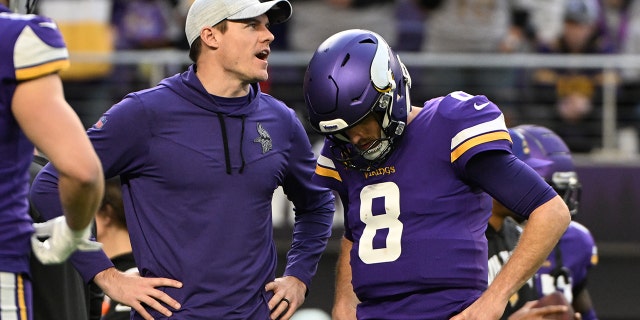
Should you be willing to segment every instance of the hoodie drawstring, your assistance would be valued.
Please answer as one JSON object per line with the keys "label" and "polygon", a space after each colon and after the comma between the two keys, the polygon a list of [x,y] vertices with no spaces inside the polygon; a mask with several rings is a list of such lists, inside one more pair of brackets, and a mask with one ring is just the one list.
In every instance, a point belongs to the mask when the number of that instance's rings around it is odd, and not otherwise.
{"label": "hoodie drawstring", "polygon": [[245,123],[246,115],[242,115],[241,117],[242,123],[241,127],[240,146],[241,168],[240,166],[240,168],[239,173],[243,173],[243,172],[245,165],[245,161],[243,153],[243,140],[245,128]]}
{"label": "hoodie drawstring", "polygon": [[[223,114],[217,113],[218,119],[220,124],[223,142],[225,157],[226,173],[230,175],[232,172],[227,134],[226,125]],[[241,116],[242,123],[240,141],[240,149],[241,165],[239,173],[243,173],[245,166],[245,161],[243,153],[243,141],[245,128],[245,124],[246,114]]]}
{"label": "hoodie drawstring", "polygon": [[224,116],[219,113],[217,114],[221,128],[221,130],[223,141],[225,157],[226,170],[227,174],[231,174],[231,170],[230,157],[229,151],[228,140],[226,130],[226,125],[224,120]]}

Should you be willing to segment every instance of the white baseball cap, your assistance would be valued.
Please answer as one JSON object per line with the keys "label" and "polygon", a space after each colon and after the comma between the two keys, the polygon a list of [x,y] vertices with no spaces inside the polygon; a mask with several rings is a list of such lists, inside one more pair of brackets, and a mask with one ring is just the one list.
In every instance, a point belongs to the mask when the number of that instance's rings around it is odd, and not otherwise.
{"label": "white baseball cap", "polygon": [[270,24],[275,24],[285,22],[291,17],[292,11],[292,7],[288,0],[195,0],[191,6],[188,12],[186,20],[185,31],[190,46],[199,36],[202,28],[213,26],[224,20],[237,20],[253,18],[266,13],[268,15]]}

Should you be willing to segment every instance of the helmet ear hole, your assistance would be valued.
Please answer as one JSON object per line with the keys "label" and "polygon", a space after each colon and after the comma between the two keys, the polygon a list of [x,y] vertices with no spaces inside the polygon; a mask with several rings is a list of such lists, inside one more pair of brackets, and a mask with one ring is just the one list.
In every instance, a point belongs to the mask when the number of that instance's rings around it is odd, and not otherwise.
{"label": "helmet ear hole", "polygon": [[392,104],[392,98],[388,93],[384,93],[380,97],[376,102],[372,110],[373,111],[381,113],[387,113],[390,108]]}

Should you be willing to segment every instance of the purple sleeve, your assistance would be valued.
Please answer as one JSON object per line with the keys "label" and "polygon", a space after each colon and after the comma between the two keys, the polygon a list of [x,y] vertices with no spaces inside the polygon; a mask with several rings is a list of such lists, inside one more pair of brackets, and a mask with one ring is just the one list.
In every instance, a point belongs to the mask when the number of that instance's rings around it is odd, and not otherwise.
{"label": "purple sleeve", "polygon": [[[56,170],[51,164],[47,164],[38,174],[31,190],[31,202],[34,207],[41,215],[44,220],[49,220],[63,214],[58,192],[58,179]],[[110,260],[103,251],[97,251],[95,252],[76,252],[70,256],[70,260],[86,283],[90,282],[97,273],[113,266]]]}
{"label": "purple sleeve", "polygon": [[[142,114],[146,112],[136,94],[131,94],[104,113],[95,125],[87,131],[93,146],[101,161],[106,179],[112,177],[125,171],[132,172],[143,163],[148,147],[145,138],[149,136],[149,130],[146,122],[141,122]],[[60,200],[58,194],[58,173],[52,165],[48,163],[34,180],[30,196],[34,206],[41,214],[47,220],[63,214]],[[113,265],[103,251],[96,252],[75,252],[70,259],[85,281],[90,281],[99,272]]]}
{"label": "purple sleeve", "polygon": [[318,263],[330,237],[334,211],[334,197],[330,190],[322,187],[311,181],[316,161],[306,134],[302,126],[293,115],[292,125],[294,129],[288,173],[283,184],[284,192],[293,203],[295,208],[295,219],[292,244],[287,256],[287,265],[283,276],[294,276],[302,281],[309,287],[312,278],[316,272]]}
{"label": "purple sleeve", "polygon": [[93,146],[101,161],[106,179],[125,173],[136,174],[145,165],[150,146],[149,142],[152,135],[150,125],[154,123],[154,115],[148,112],[147,107],[137,93],[127,95],[122,101],[114,105],[101,116],[97,123],[92,126],[87,132]]}
{"label": "purple sleeve", "polygon": [[470,180],[478,185],[495,199],[520,216],[527,218],[536,208],[545,203],[557,195],[551,186],[547,183],[531,168],[512,154],[500,151],[490,151],[478,154],[469,161],[466,167],[466,173]]}
{"label": "purple sleeve", "polygon": [[[338,195],[343,207],[343,212],[348,212],[349,204],[346,187],[342,179],[343,179],[338,168],[343,165],[333,160],[331,149],[335,144],[329,139],[325,137],[318,161],[315,172],[312,177],[312,181],[320,185],[334,190]],[[344,214],[344,236],[348,239],[353,241],[350,229],[348,227],[348,215]]]}

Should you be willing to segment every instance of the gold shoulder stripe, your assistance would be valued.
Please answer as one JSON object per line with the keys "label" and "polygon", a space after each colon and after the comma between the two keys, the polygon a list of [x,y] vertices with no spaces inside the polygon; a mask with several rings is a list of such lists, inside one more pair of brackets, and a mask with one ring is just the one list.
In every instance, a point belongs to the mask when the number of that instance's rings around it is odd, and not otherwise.
{"label": "gold shoulder stripe", "polygon": [[474,137],[493,132],[500,131],[507,131],[507,129],[504,118],[504,114],[500,114],[499,116],[492,120],[475,125],[471,127],[465,129],[459,132],[452,138],[451,143],[451,148],[452,152],[460,144]]}
{"label": "gold shoulder stripe", "polygon": [[511,139],[509,133],[505,131],[496,131],[498,132],[493,132],[474,137],[475,138],[470,139],[459,145],[451,152],[451,163],[455,162],[455,161],[467,151],[472,148],[478,145],[492,141],[503,140],[507,140],[511,142]]}
{"label": "gold shoulder stripe", "polygon": [[332,178],[338,181],[342,182],[341,178],[339,174],[336,170],[334,170],[317,165],[315,171],[316,174],[329,178]]}
{"label": "gold shoulder stripe", "polygon": [[39,77],[48,74],[55,73],[68,68],[70,64],[69,60],[65,59],[63,60],[59,60],[31,67],[26,68],[16,69],[16,79],[19,81],[27,80]]}

